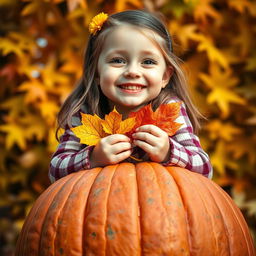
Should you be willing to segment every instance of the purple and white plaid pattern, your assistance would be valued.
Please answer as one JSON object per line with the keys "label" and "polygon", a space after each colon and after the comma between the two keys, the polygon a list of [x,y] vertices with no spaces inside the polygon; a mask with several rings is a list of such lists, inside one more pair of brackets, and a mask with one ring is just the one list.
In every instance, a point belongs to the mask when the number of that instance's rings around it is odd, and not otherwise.
{"label": "purple and white plaid pattern", "polygon": [[[169,160],[162,164],[165,166],[175,165],[201,174],[211,179],[213,173],[211,164],[208,156],[201,147],[198,137],[193,133],[193,129],[190,121],[188,117],[184,103],[182,103],[180,115],[175,121],[183,124],[174,136],[170,137],[170,142],[171,152]],[[53,182],[60,178],[69,174],[75,172],[85,169],[90,169],[90,163],[89,159],[90,153],[94,146],[88,146],[80,144],[79,140],[70,129],[66,129],[64,133],[60,138],[60,143],[56,151],[53,155],[50,164],[49,173],[49,177],[52,183]],[[80,117],[77,116],[73,117],[72,123],[76,126],[81,124]],[[146,160],[146,156],[141,154],[141,150],[138,150],[137,157]],[[178,102],[177,98],[175,98],[169,102]],[[126,161],[132,162],[131,158]]]}

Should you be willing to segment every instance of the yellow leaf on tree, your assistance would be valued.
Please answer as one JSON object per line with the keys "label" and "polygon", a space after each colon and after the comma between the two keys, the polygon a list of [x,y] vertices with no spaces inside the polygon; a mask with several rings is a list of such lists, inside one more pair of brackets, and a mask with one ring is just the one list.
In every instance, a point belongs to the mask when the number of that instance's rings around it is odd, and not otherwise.
{"label": "yellow leaf on tree", "polygon": [[209,122],[205,127],[209,132],[209,135],[212,140],[218,139],[220,138],[227,141],[231,141],[240,134],[242,133],[242,130],[231,123],[230,122],[226,123],[221,122],[221,121],[216,119]]}
{"label": "yellow leaf on tree", "polygon": [[234,103],[243,105],[246,103],[244,99],[237,94],[233,88],[239,81],[237,77],[233,76],[230,70],[229,69],[225,70],[223,70],[217,65],[211,65],[209,75],[202,73],[198,75],[211,90],[207,97],[207,100],[209,104],[215,103],[217,104],[222,112],[222,117],[227,117],[229,113],[230,109],[230,103]]}
{"label": "yellow leaf on tree", "polygon": [[22,83],[18,89],[18,91],[25,91],[26,93],[25,98],[25,102],[28,103],[36,103],[39,101],[45,101],[47,98],[47,93],[46,89],[39,79],[33,79],[31,80],[27,80]]}
{"label": "yellow leaf on tree", "polygon": [[222,17],[220,13],[215,9],[213,8],[212,3],[214,1],[210,0],[201,0],[197,1],[198,5],[197,3],[195,10],[194,11],[194,16],[196,20],[201,20],[205,25],[207,22],[207,17],[211,17],[213,19],[218,20],[222,19]]}
{"label": "yellow leaf on tree", "polygon": [[229,167],[235,170],[236,170],[239,168],[237,163],[232,160],[229,156],[226,148],[228,144],[226,143],[229,143],[222,140],[219,140],[216,145],[215,151],[210,155],[211,162],[214,168],[220,175],[224,175],[226,170],[226,167]]}
{"label": "yellow leaf on tree", "polygon": [[11,124],[1,125],[0,127],[0,131],[6,132],[7,133],[6,140],[6,148],[9,149],[14,145],[18,145],[20,149],[25,150],[26,146],[26,130],[22,127],[17,124],[13,123],[9,123]]}
{"label": "yellow leaf on tree", "polygon": [[220,50],[216,48],[211,38],[207,37],[202,34],[191,34],[191,39],[192,39],[199,42],[198,48],[197,48],[200,52],[204,51],[207,53],[208,59],[212,62],[216,62],[220,64],[223,68],[228,68],[229,64],[227,59],[224,55]]}

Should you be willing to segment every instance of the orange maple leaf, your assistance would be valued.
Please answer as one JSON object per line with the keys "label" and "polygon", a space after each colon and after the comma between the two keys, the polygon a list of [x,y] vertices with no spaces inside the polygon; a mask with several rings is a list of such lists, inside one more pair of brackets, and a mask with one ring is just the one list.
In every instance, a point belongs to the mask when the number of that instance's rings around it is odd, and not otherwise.
{"label": "orange maple leaf", "polygon": [[135,123],[135,117],[131,117],[123,121],[122,120],[122,115],[117,112],[115,108],[114,109],[111,113],[105,116],[105,120],[102,121],[103,130],[107,133],[110,134],[124,134],[128,132],[134,127]]}
{"label": "orange maple leaf", "polygon": [[164,104],[160,105],[158,109],[154,112],[152,108],[151,104],[147,105],[136,112],[132,112],[129,117],[135,117],[136,119],[136,124],[129,134],[129,136],[139,127],[143,125],[150,124],[152,124],[160,128],[166,132],[167,132],[169,136],[171,136],[175,134],[182,124],[175,122],[174,120],[179,116],[180,108],[181,103],[177,102],[178,103],[174,103]]}

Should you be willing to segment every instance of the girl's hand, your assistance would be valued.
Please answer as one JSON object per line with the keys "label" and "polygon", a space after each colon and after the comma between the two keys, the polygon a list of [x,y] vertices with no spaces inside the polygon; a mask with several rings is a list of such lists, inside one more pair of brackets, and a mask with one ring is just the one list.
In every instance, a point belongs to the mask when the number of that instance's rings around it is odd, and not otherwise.
{"label": "girl's hand", "polygon": [[90,163],[92,168],[96,167],[109,165],[118,163],[124,160],[130,156],[132,152],[132,146],[130,142],[130,140],[127,136],[120,134],[114,134],[108,136],[101,139],[97,145],[96,145],[91,153],[90,158]]}
{"label": "girl's hand", "polygon": [[144,125],[136,129],[135,133],[133,135],[134,140],[133,143],[137,146],[144,150],[149,156],[152,161],[159,162],[163,162],[167,161],[169,157],[170,151],[169,137],[167,133],[158,127],[154,125]]}

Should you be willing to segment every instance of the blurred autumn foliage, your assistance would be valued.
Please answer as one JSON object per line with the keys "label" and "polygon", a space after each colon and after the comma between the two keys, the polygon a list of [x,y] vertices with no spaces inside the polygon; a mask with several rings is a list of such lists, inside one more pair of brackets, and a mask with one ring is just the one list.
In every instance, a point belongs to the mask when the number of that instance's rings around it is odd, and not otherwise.
{"label": "blurred autumn foliage", "polygon": [[202,145],[209,154],[214,168],[214,180],[230,194],[241,209],[255,239],[256,229],[256,132],[256,50],[255,46],[256,24],[256,2],[252,0],[115,0],[108,1],[98,0],[93,1],[79,0],[0,0],[0,109],[1,113],[0,126],[0,246],[0,255],[12,255],[17,237],[26,215],[38,195],[49,185],[48,168],[50,157],[57,145],[55,138],[56,115],[60,106],[81,75],[83,53],[88,34],[88,24],[91,18],[100,11],[111,13],[124,10],[145,8],[162,12],[166,18],[166,22],[176,44],[175,51],[184,61],[184,68],[188,74],[191,91],[196,104],[207,118],[200,133]]}

